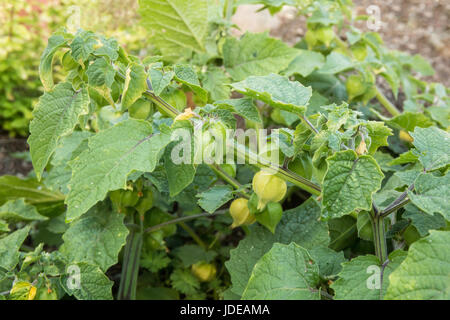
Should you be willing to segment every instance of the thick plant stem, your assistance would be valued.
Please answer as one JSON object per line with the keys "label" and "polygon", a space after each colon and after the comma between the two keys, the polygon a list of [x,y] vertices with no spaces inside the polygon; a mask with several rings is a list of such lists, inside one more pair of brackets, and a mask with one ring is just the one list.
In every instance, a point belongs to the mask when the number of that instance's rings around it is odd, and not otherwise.
{"label": "thick plant stem", "polygon": [[376,256],[378,257],[382,264],[388,259],[387,248],[386,238],[385,231],[384,218],[379,215],[374,215],[372,211],[371,220],[373,232],[373,238],[375,249]]}
{"label": "thick plant stem", "polygon": [[142,249],[143,239],[143,225],[141,220],[141,226],[137,231],[136,228],[131,228],[130,233],[127,238],[127,242],[125,248],[123,262],[123,266],[120,283],[118,295],[118,300],[136,300],[136,293],[139,269],[139,263]]}
{"label": "thick plant stem", "polygon": [[376,97],[378,100],[392,116],[396,116],[401,114],[401,113],[386,97],[380,90],[380,89],[376,87]]}

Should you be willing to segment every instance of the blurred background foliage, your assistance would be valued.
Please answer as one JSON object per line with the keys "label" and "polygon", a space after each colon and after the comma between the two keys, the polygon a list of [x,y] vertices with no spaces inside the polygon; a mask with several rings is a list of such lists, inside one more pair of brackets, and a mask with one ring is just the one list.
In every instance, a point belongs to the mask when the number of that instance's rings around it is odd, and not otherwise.
{"label": "blurred background foliage", "polygon": [[[62,28],[80,27],[84,29],[102,33],[116,38],[128,51],[138,55],[143,55],[147,51],[143,43],[145,35],[138,24],[137,1],[133,0],[9,0],[0,2],[0,132],[4,130],[10,137],[28,135],[28,124],[32,117],[32,109],[38,98],[42,93],[42,87],[38,74],[40,56],[46,46],[48,38],[52,32]],[[57,64],[55,68],[56,74],[61,71]]]}

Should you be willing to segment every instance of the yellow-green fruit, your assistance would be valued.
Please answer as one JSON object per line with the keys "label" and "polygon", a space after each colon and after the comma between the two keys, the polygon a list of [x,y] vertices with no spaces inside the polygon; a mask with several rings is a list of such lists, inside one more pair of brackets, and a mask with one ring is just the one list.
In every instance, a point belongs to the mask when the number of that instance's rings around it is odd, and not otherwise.
{"label": "yellow-green fruit", "polygon": [[260,171],[254,175],[252,185],[253,189],[258,196],[259,201],[257,208],[259,210],[263,210],[268,202],[278,202],[282,200],[285,195],[287,190],[287,186],[285,181],[281,179],[276,176],[265,171]]}
{"label": "yellow-green fruit", "polygon": [[361,43],[358,43],[351,47],[351,49],[352,53],[356,60],[361,61],[362,61],[366,58],[367,54],[367,49],[365,44]]}
{"label": "yellow-green fruit", "polygon": [[211,264],[204,262],[199,262],[193,265],[192,264],[191,270],[194,275],[202,282],[208,282],[214,279],[216,275],[217,271],[216,267],[212,264]]}
{"label": "yellow-green fruit", "polygon": [[141,119],[145,120],[146,119],[150,116],[151,110],[151,102],[147,101],[144,99],[139,99],[129,107],[128,110],[130,117],[136,119]]}
{"label": "yellow-green fruit", "polygon": [[15,282],[10,292],[10,299],[13,300],[34,300],[34,299],[36,295],[37,288],[30,283],[26,281],[18,281],[16,282]]}
{"label": "yellow-green fruit", "polygon": [[233,224],[230,226],[233,228],[243,225],[249,225],[255,222],[255,217],[250,212],[248,206],[248,200],[243,198],[239,198],[235,200],[234,200],[230,206],[230,215],[231,215],[233,219]]}
{"label": "yellow-green fruit", "polygon": [[335,35],[334,31],[332,27],[322,27],[318,29],[315,32],[317,39],[323,43],[327,46],[329,46],[332,40],[334,39]]}
{"label": "yellow-green fruit", "polygon": [[400,140],[411,143],[414,141],[410,134],[404,130],[400,130],[399,135]]}
{"label": "yellow-green fruit", "polygon": [[365,93],[366,89],[366,87],[362,79],[359,75],[352,75],[347,78],[346,85],[348,95],[350,100],[351,100]]}
{"label": "yellow-green fruit", "polygon": [[308,28],[307,32],[305,34],[304,38],[307,43],[309,48],[310,48],[314,47],[317,42],[317,37],[313,29]]}

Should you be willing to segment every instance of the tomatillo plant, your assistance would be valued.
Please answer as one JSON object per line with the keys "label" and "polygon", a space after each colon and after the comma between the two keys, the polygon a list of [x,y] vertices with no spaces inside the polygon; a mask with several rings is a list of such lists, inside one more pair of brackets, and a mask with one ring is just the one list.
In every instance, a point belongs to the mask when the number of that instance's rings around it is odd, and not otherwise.
{"label": "tomatillo plant", "polygon": [[[0,257],[0,283],[4,298],[39,299],[43,289],[57,299],[69,296],[79,299],[149,299],[162,297],[175,299],[449,299],[450,235],[448,230],[450,174],[449,106],[448,87],[420,79],[434,71],[423,58],[387,49],[377,33],[360,31],[350,23],[361,18],[353,15],[350,1],[277,1],[254,1],[275,12],[284,4],[295,5],[298,14],[307,17],[308,33],[293,47],[264,33],[246,33],[239,38],[231,36],[235,2],[188,1],[141,0],[139,12],[153,48],[145,57],[132,56],[117,40],[82,29],[73,34],[61,29],[53,34],[42,56],[40,76],[46,89],[34,110],[28,142],[36,178],[23,179],[7,176],[0,178]],[[66,73],[63,81],[53,79],[52,64],[62,57]],[[389,89],[396,101],[387,99]],[[387,90],[376,86],[383,81]]]}

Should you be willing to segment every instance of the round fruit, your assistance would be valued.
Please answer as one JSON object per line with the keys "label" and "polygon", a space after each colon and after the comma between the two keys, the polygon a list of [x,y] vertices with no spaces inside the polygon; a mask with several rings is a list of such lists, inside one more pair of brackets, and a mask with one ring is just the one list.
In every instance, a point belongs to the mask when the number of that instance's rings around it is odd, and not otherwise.
{"label": "round fruit", "polygon": [[58,296],[56,292],[56,290],[52,290],[48,288],[44,287],[37,290],[37,294],[36,295],[35,300],[58,300]]}
{"label": "round fruit", "polygon": [[132,118],[145,120],[146,119],[150,116],[151,112],[151,102],[147,101],[144,99],[139,99],[128,108],[129,116]]}
{"label": "round fruit", "polygon": [[237,227],[241,225],[249,225],[255,222],[255,217],[250,212],[248,206],[248,200],[243,198],[239,198],[235,200],[234,200],[231,205],[229,211],[230,209],[230,215],[231,215],[233,219],[233,223],[231,227],[233,228]]}
{"label": "round fruit", "polygon": [[192,264],[191,270],[194,275],[202,282],[208,282],[214,279],[216,275],[217,271],[216,267],[212,264],[204,262],[199,262],[193,265]]}
{"label": "round fruit", "polygon": [[282,200],[285,195],[287,190],[287,186],[285,181],[281,179],[276,176],[265,171],[260,171],[254,176],[252,184],[253,189],[258,196],[259,200],[257,210],[263,210],[268,202],[278,202]]}
{"label": "round fruit", "polygon": [[359,43],[359,42],[354,45],[351,48],[352,53],[356,60],[361,61],[365,60],[365,59],[367,55],[367,48],[365,44],[363,43]]}
{"label": "round fruit", "polygon": [[334,31],[332,27],[319,27],[315,32],[315,34],[318,40],[325,44],[327,46],[329,46],[332,40],[334,39],[335,35]]}
{"label": "round fruit", "polygon": [[362,77],[358,75],[352,75],[347,78],[346,85],[348,95],[350,100],[351,100],[365,93],[366,89],[366,87],[364,84]]}

